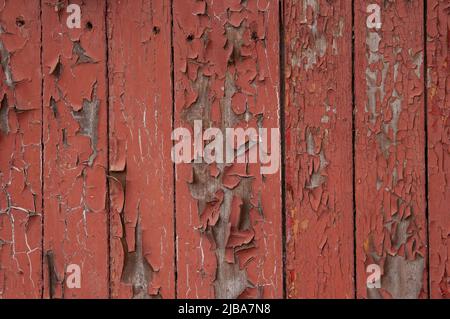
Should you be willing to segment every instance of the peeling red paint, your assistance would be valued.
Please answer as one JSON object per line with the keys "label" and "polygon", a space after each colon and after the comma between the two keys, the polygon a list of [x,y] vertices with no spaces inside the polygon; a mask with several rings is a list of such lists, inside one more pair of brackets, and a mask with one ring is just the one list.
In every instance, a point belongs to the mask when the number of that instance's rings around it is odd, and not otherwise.
{"label": "peeling red paint", "polygon": [[[176,208],[178,275],[178,298],[215,298],[259,297],[270,298],[282,296],[282,263],[280,174],[261,176],[259,164],[212,165],[194,163],[177,165],[176,170]],[[193,120],[202,120],[204,127],[216,127],[225,132],[225,128],[240,127],[257,127],[262,124],[266,128],[279,127],[279,84],[278,1],[252,1],[174,1],[174,18],[175,126],[193,129]]]}
{"label": "peeling red paint", "polygon": [[113,298],[175,298],[175,279],[173,222],[173,165],[170,154],[172,145],[170,138],[172,122],[171,46],[170,39],[171,26],[170,1],[108,1],[110,98],[110,158],[111,224],[111,281]]}
{"label": "peeling red paint", "polygon": [[42,217],[41,182],[41,79],[40,56],[40,32],[39,3],[35,1],[18,0],[14,2],[0,1],[0,56],[1,60],[0,123],[0,298],[39,298],[41,294],[42,253],[41,246]]}
{"label": "peeling red paint", "polygon": [[[72,0],[0,1],[0,293],[0,298],[345,298],[450,298],[449,144],[449,0],[377,0],[369,1],[355,0],[141,0]],[[262,163],[209,164],[194,162],[174,166],[171,157],[173,123],[199,135],[212,126],[224,134],[227,128],[282,128],[285,138],[285,174],[261,174]],[[68,2],[81,6],[81,29],[70,29],[66,23]],[[381,266],[381,289],[367,288],[367,266]],[[81,288],[69,288],[67,267],[73,263],[81,267]],[[381,28],[365,22],[374,3],[381,8]],[[263,143],[249,138],[232,149],[250,155],[251,148]],[[203,123],[201,132],[193,131],[196,119]],[[285,192],[285,212],[282,208],[282,186]],[[200,147],[214,142],[201,140]]]}
{"label": "peeling red paint", "polygon": [[450,2],[443,0],[430,0],[428,4],[427,29],[427,73],[428,103],[427,107],[428,131],[428,199],[430,244],[429,242],[430,256],[430,293],[432,298],[450,298],[450,185],[450,77],[449,57],[450,47],[450,18]]}
{"label": "peeling red paint", "polygon": [[[108,240],[106,199],[107,189],[106,178],[107,158],[106,37],[104,18],[105,11],[105,2],[100,0],[84,2],[76,1],[81,7],[83,24],[81,29],[69,29],[66,24],[67,15],[66,10],[67,1],[53,3],[42,0],[43,37],[44,111],[43,136],[44,146],[44,252],[46,256],[44,275],[44,298],[104,298],[109,296],[108,271]],[[65,286],[66,267],[71,264],[78,264],[81,269],[81,288],[70,289]],[[92,28],[85,27],[87,22],[91,22]]]}
{"label": "peeling red paint", "polygon": [[[422,298],[427,296],[427,244],[425,183],[424,104],[424,83],[423,2],[418,0],[389,2],[383,1],[372,1],[381,7],[382,26],[380,30],[366,28],[367,1],[355,1],[355,76],[356,114],[355,118],[356,134],[355,146],[356,202],[356,238],[357,296],[361,298]],[[381,268],[381,289],[377,290],[366,288],[367,273],[365,268],[371,264],[378,264]]]}
{"label": "peeling red paint", "polygon": [[353,265],[353,214],[352,183],[353,177],[352,154],[352,97],[351,93],[352,73],[351,35],[352,21],[351,1],[345,0],[331,2],[324,0],[311,0],[295,1],[287,0],[284,9],[285,43],[286,47],[285,70],[286,109],[285,113],[286,133],[286,192],[287,264],[286,268],[287,294],[289,298],[354,298]]}

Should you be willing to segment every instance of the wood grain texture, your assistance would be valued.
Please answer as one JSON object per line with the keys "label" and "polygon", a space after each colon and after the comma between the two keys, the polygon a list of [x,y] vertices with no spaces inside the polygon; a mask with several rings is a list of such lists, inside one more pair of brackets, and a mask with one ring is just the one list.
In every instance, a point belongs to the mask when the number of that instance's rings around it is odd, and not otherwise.
{"label": "wood grain texture", "polygon": [[[106,172],[107,168],[107,106],[105,4],[103,0],[81,1],[74,2],[81,6],[83,23],[81,29],[69,29],[66,24],[67,15],[66,10],[67,0],[55,6],[47,1],[42,0],[43,37],[44,107],[44,172],[44,241],[45,265],[44,298],[104,298],[109,296],[108,269],[108,219],[106,206],[107,196]],[[81,288],[69,289],[65,282],[67,267],[71,264],[77,264],[81,269]]]}
{"label": "wood grain texture", "polygon": [[[263,176],[260,172],[260,164],[234,163],[229,165],[198,163],[179,164],[176,168],[176,207],[178,274],[178,298],[237,298],[256,297],[267,298],[282,297],[282,281],[283,267],[282,260],[281,189],[280,172]],[[174,17],[175,126],[187,128],[192,131],[196,120],[200,120],[204,128],[216,127],[225,133],[226,128],[279,128],[279,22],[278,1],[187,1],[175,0],[173,9]]]}
{"label": "wood grain texture", "polygon": [[284,8],[285,56],[285,76],[286,170],[286,199],[287,243],[286,250],[287,266],[286,273],[288,298],[354,298],[353,261],[353,174],[352,151],[352,57],[351,49],[352,21],[351,3],[346,0],[330,2],[323,0],[309,0],[297,1],[287,0]]}
{"label": "wood grain texture", "polygon": [[428,191],[430,267],[430,293],[432,298],[450,298],[450,170],[450,77],[449,57],[450,47],[450,18],[450,2],[440,0],[429,0],[427,6],[427,89],[428,151]]}
{"label": "wood grain texture", "polygon": [[41,90],[40,35],[41,29],[39,1],[18,0],[14,2],[0,1],[0,49],[1,65],[0,114],[0,298],[40,298],[42,288],[42,252],[41,248],[42,218],[41,159]]}
{"label": "wood grain texture", "polygon": [[114,1],[108,1],[108,18],[110,94],[109,124],[110,154],[111,234],[111,281],[113,298],[175,298],[174,230],[174,213],[173,164],[171,160],[172,94],[171,67],[171,14],[170,1]]}
{"label": "wood grain texture", "polygon": [[[450,186],[449,53],[450,5],[448,0],[114,0],[0,0],[0,298],[412,298],[450,298]],[[186,163],[173,163],[181,139],[173,130],[182,128],[192,136],[185,151],[190,154]],[[71,28],[67,23],[69,3],[81,6],[81,28]],[[366,286],[373,264],[381,268],[381,289]],[[80,266],[81,288],[69,288],[71,264]],[[370,24],[376,6],[380,7],[380,26]],[[227,129],[240,129],[241,138],[227,134]],[[220,150],[228,161],[217,163]],[[261,130],[268,129],[266,141]]]}
{"label": "wood grain texture", "polygon": [[[355,85],[356,107],[355,124],[356,130],[355,153],[356,239],[357,297],[362,298],[423,298],[427,296],[427,245],[425,179],[424,82],[423,1],[372,1],[381,7],[381,29],[369,29],[366,24],[367,14],[367,1],[357,0],[355,4]],[[381,289],[368,289],[366,285],[367,276],[366,267],[372,263],[381,266]]]}

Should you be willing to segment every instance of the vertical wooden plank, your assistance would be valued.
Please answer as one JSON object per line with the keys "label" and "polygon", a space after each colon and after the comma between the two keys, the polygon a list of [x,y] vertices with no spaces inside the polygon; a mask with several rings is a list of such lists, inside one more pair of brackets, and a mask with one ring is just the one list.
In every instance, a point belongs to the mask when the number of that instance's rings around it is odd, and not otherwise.
{"label": "vertical wooden plank", "polygon": [[[259,162],[250,164],[233,162],[229,164],[219,163],[193,163],[201,157],[197,152],[191,163],[178,164],[176,168],[176,209],[178,272],[178,298],[230,298],[245,297],[278,298],[282,297],[282,242],[280,172],[276,163],[272,162],[277,169],[273,174],[261,173]],[[207,128],[217,128],[225,136],[226,128],[275,128],[274,132],[269,130],[271,141],[278,142],[275,135],[279,133],[279,28],[278,1],[192,1],[175,0],[173,4],[174,18],[175,127],[189,129],[192,134],[196,120],[203,126],[193,137],[200,139],[197,150],[204,144],[211,145],[211,139],[204,143],[201,135]],[[234,147],[246,155],[256,145],[254,139],[248,139]],[[268,147],[274,160],[281,154],[276,143]],[[222,142],[216,137],[215,141],[219,146],[215,150],[222,149]],[[262,143],[256,143],[259,149]]]}
{"label": "vertical wooden plank", "polygon": [[172,94],[171,67],[171,1],[117,1],[113,0],[108,2],[109,57],[110,93],[110,185],[112,217],[111,224],[111,281],[113,298],[175,298],[174,234],[173,225],[174,212],[173,165],[171,160]]}
{"label": "vertical wooden plank", "polygon": [[352,127],[352,10],[350,1],[303,0],[299,1],[287,0],[284,7],[285,75],[286,109],[285,113],[286,149],[286,170],[287,274],[286,272],[288,298],[354,298],[353,267],[354,263],[353,200]]}
{"label": "vertical wooden plank", "polygon": [[[357,277],[357,295],[361,298],[421,298],[427,296],[427,245],[425,184],[424,103],[424,85],[423,0],[400,0],[392,2],[376,0],[371,2],[355,0],[355,83],[356,105],[356,217],[357,245],[356,257]],[[370,273],[366,273],[367,267],[373,264],[381,268],[381,289],[367,288],[366,283]],[[371,4],[377,4],[381,10],[381,28],[372,27],[374,8],[367,8]]]}
{"label": "vertical wooden plank", "polygon": [[35,1],[18,0],[13,2],[0,1],[0,54],[1,58],[0,127],[0,298],[39,298],[42,290],[42,235],[41,144],[41,95],[40,36],[41,27],[39,2]]}
{"label": "vertical wooden plank", "polygon": [[[43,40],[44,94],[44,214],[45,286],[44,296],[52,298],[103,298],[108,296],[108,235],[106,202],[107,136],[106,55],[105,2],[101,0],[72,1],[81,6],[81,28],[69,29],[66,23],[68,14],[66,12],[67,1],[61,1],[56,4],[42,1]],[[79,266],[81,270],[81,287],[69,289],[65,283],[67,267],[72,264]]]}
{"label": "vertical wooden plank", "polygon": [[450,49],[449,39],[450,21],[449,17],[450,11],[450,2],[442,0],[429,0],[427,6],[427,70],[428,102],[427,106],[428,134],[428,185],[429,189],[428,204],[429,209],[430,257],[430,293],[432,298],[450,298],[450,185],[450,100],[449,96],[450,88],[450,81],[449,77],[450,71],[448,58]]}

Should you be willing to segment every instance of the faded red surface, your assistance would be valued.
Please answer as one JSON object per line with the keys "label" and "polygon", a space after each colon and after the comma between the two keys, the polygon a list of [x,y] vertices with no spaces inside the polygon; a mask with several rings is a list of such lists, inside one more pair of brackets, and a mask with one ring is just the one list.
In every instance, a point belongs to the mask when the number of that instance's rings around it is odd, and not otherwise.
{"label": "faded red surface", "polygon": [[[355,133],[355,167],[357,296],[361,298],[422,298],[427,296],[427,238],[425,183],[424,80],[423,0],[389,2],[383,1],[372,1],[380,5],[382,12],[382,26],[380,30],[366,28],[367,1],[357,0],[355,4],[355,94],[356,98]],[[381,266],[381,289],[366,289],[366,266],[374,264]]]}
{"label": "faded red surface", "polygon": [[40,18],[39,3],[22,0],[13,2],[0,1],[0,41],[1,71],[0,112],[0,298],[39,298],[41,294],[42,280],[41,239],[42,226],[41,171],[41,80],[40,55]]}
{"label": "faded red surface", "polygon": [[351,3],[347,0],[331,2],[323,0],[312,1],[286,1],[284,9],[285,43],[286,47],[285,72],[286,109],[285,113],[286,131],[286,195],[287,263],[286,268],[288,298],[354,298],[353,261],[353,205],[352,122],[352,72],[351,36],[352,20]]}
{"label": "faded red surface", "polygon": [[[0,298],[450,298],[450,275],[449,99],[449,3],[445,0],[350,1],[346,0],[214,0],[70,1],[81,5],[81,29],[69,29],[66,24],[68,0],[0,1],[0,61],[1,73],[0,120]],[[204,132],[207,128],[276,128],[282,135],[284,161],[276,174],[260,174],[261,164],[210,164],[200,163],[174,164],[171,159],[172,130],[183,126],[193,132],[194,120],[201,120]],[[382,29],[366,27],[368,4],[380,4]],[[367,265],[381,266],[381,289],[367,289]],[[74,264],[81,267],[81,288],[69,288],[67,266]],[[246,154],[259,143],[248,140],[235,147]],[[213,143],[212,139],[199,143],[204,147]]]}
{"label": "faded red surface", "polygon": [[[178,287],[178,298],[193,298],[282,297],[282,281],[283,267],[282,258],[280,173],[261,176],[259,164],[209,165],[208,164],[179,164],[176,169],[176,200]],[[227,127],[262,127],[270,128],[279,126],[279,87],[278,3],[274,1],[226,1],[174,1],[174,14],[175,126],[193,129],[193,120],[201,120],[204,128],[212,127],[219,128],[224,132]]]}
{"label": "faded red surface", "polygon": [[[42,9],[43,28],[42,33],[44,86],[43,91],[44,114],[43,131],[44,153],[43,179],[44,187],[44,298],[100,298],[108,296],[108,219],[106,206],[107,196],[106,172],[107,166],[107,120],[106,71],[105,2],[100,0],[87,1],[81,6],[84,22],[81,29],[68,29],[66,25],[66,11],[64,5],[54,6],[43,0]],[[81,288],[67,290],[64,282],[67,268],[69,264],[78,264],[81,269]],[[87,27],[88,20],[92,23],[92,28]]]}
{"label": "faded red surface", "polygon": [[432,298],[450,298],[450,199],[450,96],[449,61],[450,41],[450,24],[449,20],[450,8],[450,2],[441,0],[430,0],[428,4],[427,27],[427,60],[428,64],[427,73],[428,101],[427,109],[428,121],[428,183],[429,193],[428,198],[430,241],[430,292]]}
{"label": "faded red surface", "polygon": [[148,298],[153,297],[174,298],[175,292],[173,189],[173,164],[170,156],[171,146],[172,116],[171,49],[170,45],[171,29],[170,1],[117,1],[113,0],[108,2],[108,15],[110,106],[109,116],[110,130],[110,166],[111,234],[111,274],[112,298]]}

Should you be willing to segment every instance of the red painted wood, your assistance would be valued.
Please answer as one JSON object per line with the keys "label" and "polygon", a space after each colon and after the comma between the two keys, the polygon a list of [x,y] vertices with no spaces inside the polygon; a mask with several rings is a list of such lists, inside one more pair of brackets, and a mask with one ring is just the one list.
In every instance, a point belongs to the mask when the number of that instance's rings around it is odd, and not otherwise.
{"label": "red painted wood", "polygon": [[[73,2],[81,5],[82,29],[69,29],[66,24],[67,15],[65,2],[59,6],[50,5],[47,1],[42,1],[43,36],[44,112],[44,238],[45,268],[44,297],[49,298],[103,298],[109,295],[108,272],[108,218],[106,206],[107,196],[106,172],[107,166],[107,112],[105,2],[99,0]],[[67,265],[76,264],[81,268],[81,288],[69,289],[65,283]]]}
{"label": "red painted wood", "polygon": [[[357,0],[355,4],[355,49],[356,143],[355,148],[356,196],[356,239],[357,297],[362,298],[421,298],[427,296],[427,247],[424,144],[424,84],[423,1],[371,1],[381,6],[381,30],[367,28],[367,1]],[[368,274],[366,270],[371,263],[381,267],[381,289],[368,289],[366,285]]]}
{"label": "red painted wood", "polygon": [[430,0],[427,6],[427,72],[428,102],[427,106],[428,134],[428,198],[430,246],[430,293],[432,298],[450,298],[450,185],[450,95],[450,81],[449,77],[450,71],[448,58],[450,50],[449,36],[450,22],[449,18],[450,2],[441,0]]}
{"label": "red painted wood", "polygon": [[[66,25],[68,1],[0,1],[0,251],[0,298],[291,298],[449,298],[449,158],[449,4],[444,0],[351,1],[339,0],[225,0],[69,1],[81,5],[81,29],[71,29]],[[278,169],[275,174],[260,173],[261,163],[206,164],[193,162],[174,165],[171,159],[173,124],[193,132],[194,120],[201,120],[203,133],[213,126],[223,133],[229,128],[280,128],[281,114],[284,118],[285,151],[285,181]],[[367,288],[368,266],[377,265],[381,268],[381,289]],[[367,25],[368,5],[381,6],[381,29]],[[69,288],[67,267],[74,264],[81,268],[81,288]],[[236,147],[248,155],[263,144],[248,139]],[[285,208],[282,212],[281,185],[285,187]],[[354,26],[354,58],[352,62],[352,19]],[[269,153],[281,155],[279,150],[269,145]],[[280,90],[280,74],[284,74],[284,90]],[[281,58],[280,43],[286,52]],[[208,139],[201,146],[214,144]]]}
{"label": "red painted wood", "polygon": [[35,1],[18,0],[14,2],[0,2],[0,49],[1,63],[0,116],[0,298],[39,298],[41,295],[42,279],[41,243],[42,221],[41,156],[41,82],[40,49],[40,32],[41,24],[39,16],[40,10],[39,2]]}
{"label": "red painted wood", "polygon": [[[249,165],[234,163],[230,165],[187,163],[176,166],[176,209],[178,272],[177,290],[179,298],[215,298],[258,297],[265,298],[282,297],[282,239],[280,181],[280,170],[276,174],[261,176],[259,163]],[[251,0],[246,2],[236,1],[174,1],[174,18],[175,126],[193,129],[194,121],[201,120],[204,128],[215,127],[224,132],[226,128],[239,127],[279,128],[279,38],[278,1],[261,1]]]}
{"label": "red painted wood", "polygon": [[117,1],[113,0],[108,2],[108,19],[110,92],[109,130],[110,156],[111,234],[111,274],[112,298],[175,298],[174,230],[173,165],[171,160],[172,94],[171,67],[171,14],[170,1]]}
{"label": "red painted wood", "polygon": [[351,52],[352,18],[351,2],[347,0],[330,2],[325,0],[303,1],[287,0],[284,9],[284,24],[286,56],[285,61],[286,182],[286,202],[287,242],[286,250],[287,266],[286,273],[288,298],[354,298],[353,266],[354,262],[353,203],[352,124],[352,56]]}

